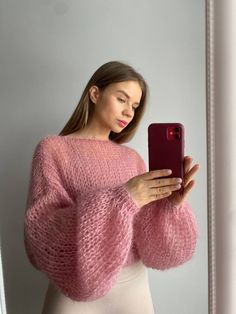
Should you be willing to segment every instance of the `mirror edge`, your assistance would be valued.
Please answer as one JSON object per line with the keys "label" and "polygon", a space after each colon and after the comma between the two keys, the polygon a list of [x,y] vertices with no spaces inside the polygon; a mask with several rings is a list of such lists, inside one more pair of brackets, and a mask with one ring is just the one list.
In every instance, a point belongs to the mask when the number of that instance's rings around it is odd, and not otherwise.
{"label": "mirror edge", "polygon": [[213,53],[214,49],[213,36],[214,23],[213,14],[213,0],[205,0],[205,16],[206,60],[206,107],[207,123],[206,127],[207,133],[207,197],[208,219],[208,313],[211,314],[215,313],[215,266],[215,221],[214,210],[215,206],[214,202],[215,198],[214,191],[214,153],[215,151],[213,134],[214,136],[214,96],[213,92],[214,90],[214,72],[213,61],[214,57]]}
{"label": "mirror edge", "polygon": [[232,57],[236,55],[236,47],[235,43],[236,33],[236,3],[232,0],[220,1],[206,0],[205,5],[206,29],[206,91],[207,135],[207,167],[208,179],[207,181],[208,211],[208,308],[209,314],[236,314],[236,270],[235,266],[236,262],[236,239],[235,235],[236,217],[235,212],[236,196],[233,186],[235,182],[235,165],[233,162],[236,158],[235,139],[233,138],[236,115],[235,105],[236,101],[236,94],[234,86],[236,67],[235,59]]}
{"label": "mirror edge", "polygon": [[3,269],[2,260],[2,256],[1,251],[2,253],[2,249],[1,236],[0,239],[0,314],[6,314],[6,304],[5,297],[4,280]]}

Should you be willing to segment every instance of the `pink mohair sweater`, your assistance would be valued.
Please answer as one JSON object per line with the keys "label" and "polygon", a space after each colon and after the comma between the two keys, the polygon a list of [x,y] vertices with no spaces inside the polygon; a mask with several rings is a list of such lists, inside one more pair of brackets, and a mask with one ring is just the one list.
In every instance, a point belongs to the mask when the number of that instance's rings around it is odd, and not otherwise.
{"label": "pink mohair sweater", "polygon": [[107,140],[85,139],[51,134],[40,139],[34,151],[29,186],[28,196],[24,220],[24,240],[26,252],[30,262],[37,269],[45,273],[49,280],[65,295],[74,300],[81,301],[91,301],[106,295],[114,284],[121,269],[141,259],[146,266],[154,269],[163,270],[180,265],[191,259],[195,250],[198,233],[197,222],[188,201],[180,206],[174,205],[166,198],[139,207],[124,185],[131,178],[147,171],[143,159],[133,148]]}

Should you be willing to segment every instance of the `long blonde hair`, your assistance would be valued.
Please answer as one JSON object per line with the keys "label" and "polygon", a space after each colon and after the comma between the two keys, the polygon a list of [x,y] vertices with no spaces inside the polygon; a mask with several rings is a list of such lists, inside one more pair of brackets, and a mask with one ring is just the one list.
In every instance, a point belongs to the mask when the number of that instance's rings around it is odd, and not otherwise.
{"label": "long blonde hair", "polygon": [[72,115],[64,127],[58,135],[67,135],[75,132],[79,130],[84,128],[89,122],[92,116],[94,108],[94,105],[89,96],[89,90],[91,86],[96,85],[101,91],[105,89],[108,85],[113,83],[127,81],[136,81],[139,83],[142,90],[142,94],[140,104],[135,111],[135,114],[132,120],[127,127],[123,129],[120,133],[116,133],[111,131],[109,135],[109,139],[115,142],[120,143],[124,143],[130,141],[134,136],[140,121],[144,114],[146,108],[147,98],[149,92],[147,84],[141,74],[134,70],[130,65],[117,61],[111,61],[104,64],[97,69],[92,76],[88,82],[76,107]]}

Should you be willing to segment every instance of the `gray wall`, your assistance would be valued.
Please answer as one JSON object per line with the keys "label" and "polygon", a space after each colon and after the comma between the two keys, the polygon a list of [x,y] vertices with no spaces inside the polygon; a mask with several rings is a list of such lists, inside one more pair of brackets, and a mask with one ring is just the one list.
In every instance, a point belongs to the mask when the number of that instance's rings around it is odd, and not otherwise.
{"label": "gray wall", "polygon": [[1,233],[3,268],[7,309],[9,314],[39,314],[47,285],[47,279],[45,275],[35,270],[28,262],[23,245],[23,221],[31,160],[33,150],[40,137],[49,134],[58,134],[71,115],[88,80],[95,70],[104,63],[113,60],[128,62],[144,75],[149,85],[151,95],[146,114],[135,137],[128,145],[135,148],[143,157],[148,168],[147,127],[152,122],[181,122],[186,127],[185,154],[193,157],[193,163],[199,163],[201,168],[196,177],[196,184],[188,198],[197,217],[200,231],[196,252],[192,260],[181,266],[164,272],[149,269],[150,284],[156,313],[167,314],[207,314],[207,189],[206,166],[206,113],[205,90],[205,9],[203,0],[127,1],[79,1],[71,0],[63,1],[49,0],[33,1],[1,0],[0,5],[0,104],[1,108],[0,123],[1,140],[0,144],[1,158],[0,170],[1,174],[0,188],[1,198]]}

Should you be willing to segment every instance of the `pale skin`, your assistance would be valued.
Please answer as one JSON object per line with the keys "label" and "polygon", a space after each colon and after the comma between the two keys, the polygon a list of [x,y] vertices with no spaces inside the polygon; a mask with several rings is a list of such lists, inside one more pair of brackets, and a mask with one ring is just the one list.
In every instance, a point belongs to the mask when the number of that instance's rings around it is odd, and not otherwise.
{"label": "pale skin", "polygon": [[[84,129],[74,133],[70,133],[83,138],[92,138],[96,139],[109,140],[109,133],[112,131],[117,133],[127,126],[121,126],[118,124],[118,120],[124,120],[129,124],[132,120],[135,114],[135,109],[139,104],[142,95],[142,91],[138,82],[134,81],[125,81],[123,82],[113,83],[106,87],[104,91],[100,91],[98,87],[94,85],[90,88],[89,93],[90,98],[95,106],[95,110],[94,115],[89,125],[87,125]],[[150,171],[134,177],[127,181],[125,185],[134,200],[140,207],[153,201],[167,197],[173,204],[180,205],[184,202],[195,184],[194,177],[200,167],[199,163],[192,166],[192,156],[184,156],[184,174],[183,179],[184,191],[182,196],[178,191],[180,187],[177,182],[181,178],[168,178],[167,169],[156,170]]]}
{"label": "pale skin", "polygon": [[181,188],[178,182],[180,182],[181,178],[164,178],[158,179],[159,177],[168,176],[167,169],[155,170],[150,171],[143,174],[135,177],[128,181],[126,185],[129,191],[133,197],[137,204],[137,205],[141,207],[153,201],[161,199],[167,197],[175,205],[181,205],[186,200],[188,195],[195,184],[195,180],[192,180],[194,175],[200,168],[199,164],[195,164],[195,165],[191,167],[192,159],[190,156],[184,156],[184,178],[183,182],[184,188],[184,192],[182,195],[177,191]]}

